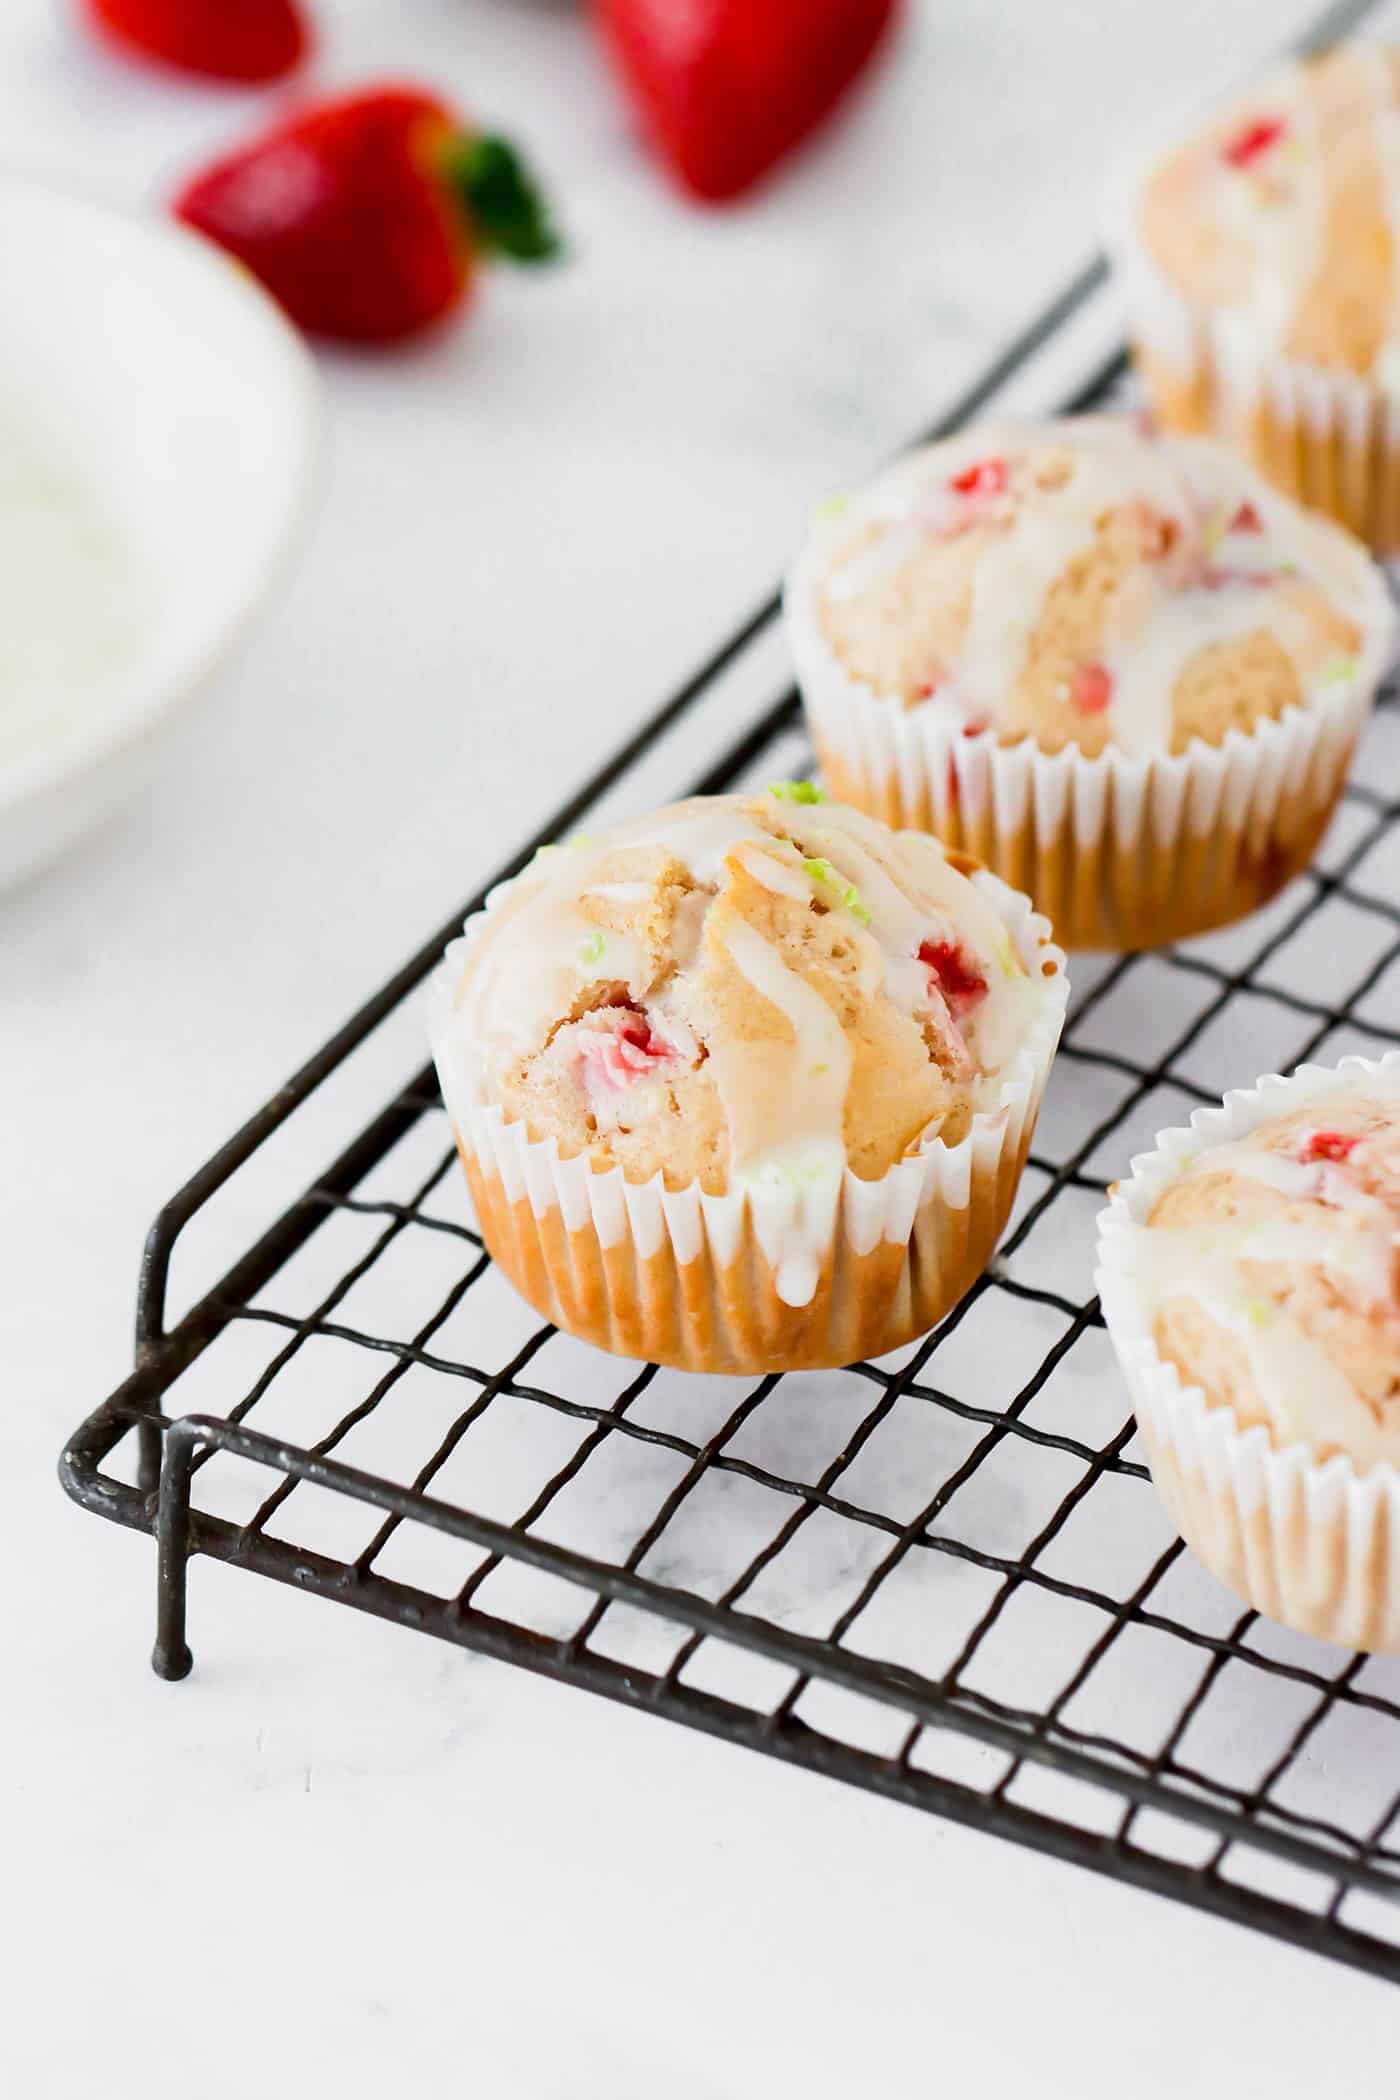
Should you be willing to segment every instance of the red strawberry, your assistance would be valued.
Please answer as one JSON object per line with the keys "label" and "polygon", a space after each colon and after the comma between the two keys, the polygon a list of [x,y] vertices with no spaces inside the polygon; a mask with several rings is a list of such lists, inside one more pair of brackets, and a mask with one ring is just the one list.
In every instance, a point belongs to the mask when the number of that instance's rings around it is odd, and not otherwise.
{"label": "red strawberry", "polygon": [[1007,487],[1008,469],[1005,459],[991,458],[979,461],[951,479],[950,486],[955,492],[970,496],[989,496],[1003,493]]}
{"label": "red strawberry", "polygon": [[1077,711],[1090,715],[1103,712],[1108,706],[1112,697],[1113,681],[1109,672],[1101,664],[1091,663],[1076,668],[1071,685],[1071,702]]}
{"label": "red strawberry", "polygon": [[511,148],[500,139],[466,130],[447,104],[415,88],[375,89],[300,111],[190,181],[175,199],[175,213],[240,258],[302,327],[312,333],[359,342],[385,342],[416,334],[460,307],[470,290],[479,253],[491,250],[528,263],[552,257],[558,246],[543,206]]}
{"label": "red strawberry", "polygon": [[933,987],[938,990],[953,1015],[958,1017],[976,1007],[988,992],[987,980],[963,948],[953,942],[925,940],[918,949],[918,959],[929,971]]}
{"label": "red strawberry", "polygon": [[1248,123],[1222,147],[1222,155],[1229,166],[1238,169],[1246,169],[1280,140],[1288,127],[1282,119],[1265,118]]}
{"label": "red strawberry", "polygon": [[1330,1130],[1322,1130],[1312,1134],[1302,1145],[1298,1157],[1304,1163],[1345,1161],[1359,1141],[1358,1137]]}
{"label": "red strawberry", "polygon": [[580,1032],[578,1050],[585,1083],[623,1091],[639,1077],[676,1056],[672,1046],[652,1032],[643,1016],[635,1021],[629,1020],[609,1029],[590,1028]]}
{"label": "red strawberry", "polygon": [[749,187],[823,120],[865,65],[897,8],[898,0],[594,0],[598,20],[650,138],[683,187],[704,200],[729,199]]}
{"label": "red strawberry", "polygon": [[310,38],[296,0],[83,0],[94,23],[130,49],[189,71],[226,80],[253,83],[273,80],[295,67],[308,52]]}

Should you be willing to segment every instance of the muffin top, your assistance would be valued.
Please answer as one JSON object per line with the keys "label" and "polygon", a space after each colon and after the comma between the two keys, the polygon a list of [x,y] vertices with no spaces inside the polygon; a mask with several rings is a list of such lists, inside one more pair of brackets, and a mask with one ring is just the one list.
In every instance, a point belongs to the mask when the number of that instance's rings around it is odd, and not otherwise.
{"label": "muffin top", "polygon": [[794,631],[800,659],[813,624],[848,676],[909,708],[930,707],[968,735],[990,730],[1004,744],[1031,737],[1045,750],[1182,751],[1196,736],[1213,745],[1293,706],[1345,693],[1362,671],[1362,650],[1389,630],[1389,602],[1375,566],[1343,529],[1300,509],[1207,440],[1152,440],[1124,420],[1086,418],[977,428],[911,456],[823,527],[793,585]]}
{"label": "muffin top", "polygon": [[474,925],[448,1026],[464,1055],[477,1098],[600,1169],[619,1165],[633,1182],[661,1175],[669,1189],[695,1182],[709,1195],[747,1187],[838,1191],[845,1168],[870,1181],[935,1137],[957,1142],[980,1110],[991,1111],[1032,1025],[1064,991],[1022,962],[1002,911],[1012,893],[928,836],[896,832],[800,783],[780,783],[763,795],[699,798],[543,852]]}
{"label": "muffin top", "polygon": [[1400,382],[1400,53],[1356,42],[1280,71],[1220,112],[1150,170],[1136,201],[1136,230],[1157,268],[1191,303],[1236,315],[1258,347],[1317,364],[1375,376],[1385,386]]}
{"label": "muffin top", "polygon": [[1400,1092],[1370,1080],[1340,1086],[1237,1140],[1204,1151],[1158,1198],[1141,1238],[1140,1268],[1158,1349],[1211,1403],[1230,1406],[1244,1425],[1263,1424],[1280,1447],[1302,1440],[1322,1458],[1343,1451],[1360,1467],[1400,1456]]}

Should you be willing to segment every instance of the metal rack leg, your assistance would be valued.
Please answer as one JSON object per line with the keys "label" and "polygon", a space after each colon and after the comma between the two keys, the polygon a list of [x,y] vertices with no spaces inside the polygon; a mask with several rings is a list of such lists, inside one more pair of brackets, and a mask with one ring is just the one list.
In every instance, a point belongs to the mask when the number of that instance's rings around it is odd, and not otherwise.
{"label": "metal rack leg", "polygon": [[142,1421],[137,1428],[138,1447],[137,1486],[143,1494],[150,1495],[157,1491],[161,1475],[163,1443],[160,1424],[152,1421]]}
{"label": "metal rack leg", "polygon": [[187,1576],[189,1554],[191,1474],[197,1436],[183,1423],[175,1423],[166,1433],[160,1472],[157,1517],[157,1560],[158,1582],[156,1638],[152,1654],[152,1666],[156,1674],[169,1681],[180,1681],[190,1673],[193,1659],[186,1638]]}

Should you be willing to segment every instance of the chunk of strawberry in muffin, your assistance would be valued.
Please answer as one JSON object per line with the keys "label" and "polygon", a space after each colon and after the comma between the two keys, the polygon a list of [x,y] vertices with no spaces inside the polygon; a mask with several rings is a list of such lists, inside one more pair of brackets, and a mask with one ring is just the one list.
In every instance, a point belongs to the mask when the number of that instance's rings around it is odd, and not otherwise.
{"label": "chunk of strawberry in muffin", "polygon": [[1109,707],[1113,691],[1113,678],[1103,665],[1098,663],[1087,663],[1078,667],[1071,683],[1071,704],[1081,714],[1090,715],[1103,713]]}
{"label": "chunk of strawberry in muffin", "polygon": [[977,462],[950,478],[949,486],[958,494],[966,496],[990,496],[1005,493],[1009,477],[1008,462],[1003,458],[988,458]]}
{"label": "chunk of strawberry in muffin", "polygon": [[644,1012],[629,1009],[605,1009],[579,1025],[577,1048],[581,1077],[586,1089],[627,1090],[642,1076],[656,1073],[659,1068],[678,1060],[678,1048],[654,1032]]}
{"label": "chunk of strawberry in muffin", "polygon": [[1310,1164],[1316,1162],[1341,1162],[1347,1159],[1359,1141],[1359,1135],[1347,1135],[1335,1130],[1319,1130],[1309,1134],[1296,1154],[1301,1163]]}
{"label": "chunk of strawberry in muffin", "polygon": [[1267,117],[1250,121],[1231,137],[1221,149],[1222,158],[1231,168],[1242,171],[1249,169],[1283,139],[1288,127],[1282,118]]}
{"label": "chunk of strawberry in muffin", "polygon": [[931,989],[937,992],[955,1018],[959,1018],[975,1009],[987,995],[988,981],[965,948],[949,940],[925,940],[919,948],[918,959],[929,972]]}

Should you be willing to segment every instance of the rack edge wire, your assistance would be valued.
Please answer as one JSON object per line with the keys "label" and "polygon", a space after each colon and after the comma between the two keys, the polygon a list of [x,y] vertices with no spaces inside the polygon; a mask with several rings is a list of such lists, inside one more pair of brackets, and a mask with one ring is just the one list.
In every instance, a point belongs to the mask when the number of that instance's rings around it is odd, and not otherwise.
{"label": "rack edge wire", "polygon": [[[167,1678],[182,1677],[191,1665],[183,1627],[188,1563],[194,1554],[221,1559],[643,1710],[657,1712],[731,1742],[852,1783],[1215,1913],[1392,1981],[1400,1981],[1400,1950],[1348,1926],[993,1795],[842,1744],[785,1715],[780,1722],[686,1685],[647,1678],[601,1656],[277,1541],[245,1534],[189,1507],[189,1468],[198,1445],[224,1444],[288,1477],[312,1479],[384,1508],[397,1493],[407,1515],[536,1565],[602,1595],[626,1595],[643,1608],[724,1639],[735,1638],[733,1620],[701,1625],[700,1601],[504,1527],[215,1419],[192,1416],[173,1422],[158,1411],[161,1396],[227,1323],[225,1307],[263,1286],[331,1213],[304,1191],[171,1331],[165,1325],[169,1261],[182,1230],[233,1174],[353,1052],[424,978],[484,890],[453,916],[221,1147],[160,1211],[146,1242],[138,1292],[135,1371],[81,1425],[59,1460],[62,1486],[81,1507],[158,1537],[158,1629],[153,1664]],[[931,1705],[917,1680],[829,1647],[766,1627],[750,1644],[832,1683],[924,1713],[923,1718],[1203,1825],[1347,1884],[1396,1899],[1395,1882],[1359,1863],[1265,1826],[1238,1829],[1238,1819],[1102,1762],[945,1703]],[[519,871],[539,844],[567,829],[699,700],[775,618],[780,600],[774,591],[497,873],[495,882]],[[1096,254],[1062,288],[919,441],[956,429],[1006,386],[1102,287],[1108,268]],[[432,1104],[437,1090],[427,1067],[354,1138],[313,1186],[317,1191],[348,1192]],[[710,766],[698,789],[733,776],[796,711],[788,690]],[[1322,47],[1369,14],[1375,0],[1348,0],[1325,14],[1298,48]],[[101,1472],[102,1462],[133,1428],[141,1439],[137,1486],[129,1487]],[[1125,363],[1121,348],[1063,406],[1070,413],[1097,397]]]}

